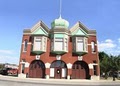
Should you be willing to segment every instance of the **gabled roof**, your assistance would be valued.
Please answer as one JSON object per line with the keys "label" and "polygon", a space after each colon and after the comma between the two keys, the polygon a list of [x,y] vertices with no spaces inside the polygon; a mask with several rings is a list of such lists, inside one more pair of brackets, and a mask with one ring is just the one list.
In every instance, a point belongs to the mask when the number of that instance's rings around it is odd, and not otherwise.
{"label": "gabled roof", "polygon": [[47,35],[48,37],[49,32],[49,28],[41,21],[38,22],[38,23],[34,25],[31,29],[26,29],[24,30],[24,34],[29,34],[36,35],[40,34],[43,35]]}
{"label": "gabled roof", "polygon": [[85,27],[80,21],[76,23],[70,30],[71,34],[74,35],[83,35],[96,34],[96,31],[94,30],[90,30],[86,27]]}
{"label": "gabled roof", "polygon": [[87,36],[87,33],[79,27],[80,28],[78,28],[73,32],[70,34],[75,35]]}

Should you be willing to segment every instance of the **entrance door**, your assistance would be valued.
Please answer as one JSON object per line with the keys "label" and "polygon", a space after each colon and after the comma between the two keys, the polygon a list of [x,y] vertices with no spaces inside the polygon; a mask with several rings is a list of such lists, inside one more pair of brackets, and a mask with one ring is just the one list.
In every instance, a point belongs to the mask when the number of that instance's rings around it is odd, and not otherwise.
{"label": "entrance door", "polygon": [[50,67],[50,78],[60,79],[63,78],[63,79],[67,78],[67,67],[65,63],[66,62],[64,62],[60,60],[57,60],[53,62]]}
{"label": "entrance door", "polygon": [[62,71],[60,67],[56,67],[58,68],[55,68],[55,77],[56,79],[60,79],[62,74]]}

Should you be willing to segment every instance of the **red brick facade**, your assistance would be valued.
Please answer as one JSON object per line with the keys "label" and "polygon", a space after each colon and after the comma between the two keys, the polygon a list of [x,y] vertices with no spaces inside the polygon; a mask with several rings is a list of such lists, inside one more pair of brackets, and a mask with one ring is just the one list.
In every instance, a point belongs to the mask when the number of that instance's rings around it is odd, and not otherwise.
{"label": "red brick facade", "polygon": [[[66,78],[73,78],[71,77],[72,75],[72,68],[74,63],[78,61],[79,62],[85,62],[87,64],[89,71],[86,72],[89,72],[85,74],[87,74],[91,77],[88,78],[91,78],[93,76],[98,76],[100,75],[99,62],[98,54],[97,43],[96,33],[91,33],[93,32],[89,33],[88,32],[88,36],[87,40],[88,39],[87,43],[88,50],[87,54],[83,55],[82,54],[82,59],[80,60],[79,61],[78,56],[77,54],[73,54],[73,47],[72,42],[73,44],[72,37],[71,35],[67,35],[69,36],[68,41],[68,52],[64,54],[61,55],[61,59],[60,60],[64,62],[65,62],[65,63],[67,67],[67,73]],[[36,54],[33,54],[31,51],[33,43],[32,41],[33,41],[31,36],[32,35],[24,32],[22,40],[21,48],[20,59],[19,70],[19,74],[23,73],[22,72],[22,68],[21,70],[22,64],[25,64],[25,67],[23,71],[24,71],[23,74],[27,74],[29,77],[29,73],[30,69],[29,68],[31,63],[36,60]],[[51,78],[53,77],[50,77],[50,66],[54,61],[57,61],[56,56],[56,55],[51,53],[51,48],[50,50],[51,44],[51,40],[49,36],[47,38],[47,45],[46,52],[41,54],[40,56],[39,54],[40,58],[39,60],[43,62],[45,66],[45,72],[44,79],[45,77],[48,78],[46,77]],[[26,40],[28,40],[27,47],[27,51],[25,52],[23,52],[23,47],[25,39]],[[94,41],[95,43],[95,52],[92,52],[91,46],[91,42]],[[94,66],[93,68],[94,64],[96,67],[95,73],[96,72],[95,74],[94,72]],[[69,68],[68,69],[69,65],[67,64],[71,64],[71,67]],[[49,65],[48,66],[47,68],[47,63],[51,64]],[[41,27],[41,24],[40,25]],[[55,79],[55,76],[54,77]]]}

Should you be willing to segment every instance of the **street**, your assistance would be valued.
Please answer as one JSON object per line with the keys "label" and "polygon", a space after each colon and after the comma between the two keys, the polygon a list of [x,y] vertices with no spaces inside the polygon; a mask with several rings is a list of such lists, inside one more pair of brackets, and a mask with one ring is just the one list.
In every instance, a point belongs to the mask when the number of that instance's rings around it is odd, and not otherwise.
{"label": "street", "polygon": [[37,83],[35,82],[31,82],[17,81],[3,80],[0,79],[0,86],[120,86],[120,82],[108,82],[110,83],[102,82],[88,82],[84,83],[86,82],[82,83],[77,84],[79,83],[75,84],[74,84],[70,83],[72,84],[68,83],[66,84],[65,82],[61,83],[56,84],[58,83],[39,83],[41,82]]}
{"label": "street", "polygon": [[5,76],[0,75],[0,86],[120,86],[120,80],[113,81],[111,80],[86,80],[74,79],[70,80],[64,79],[43,79],[33,78],[35,79],[31,78],[21,78],[17,77]]}

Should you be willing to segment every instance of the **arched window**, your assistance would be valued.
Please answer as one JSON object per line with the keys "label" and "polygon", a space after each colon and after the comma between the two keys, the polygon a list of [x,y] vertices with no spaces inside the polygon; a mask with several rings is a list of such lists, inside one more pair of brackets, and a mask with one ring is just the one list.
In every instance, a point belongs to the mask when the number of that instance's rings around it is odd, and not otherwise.
{"label": "arched window", "polygon": [[28,41],[29,40],[25,39],[23,48],[23,52],[26,52],[27,50],[27,45]]}
{"label": "arched window", "polygon": [[93,41],[92,40],[91,45],[92,52],[96,52],[95,47],[95,42]]}

